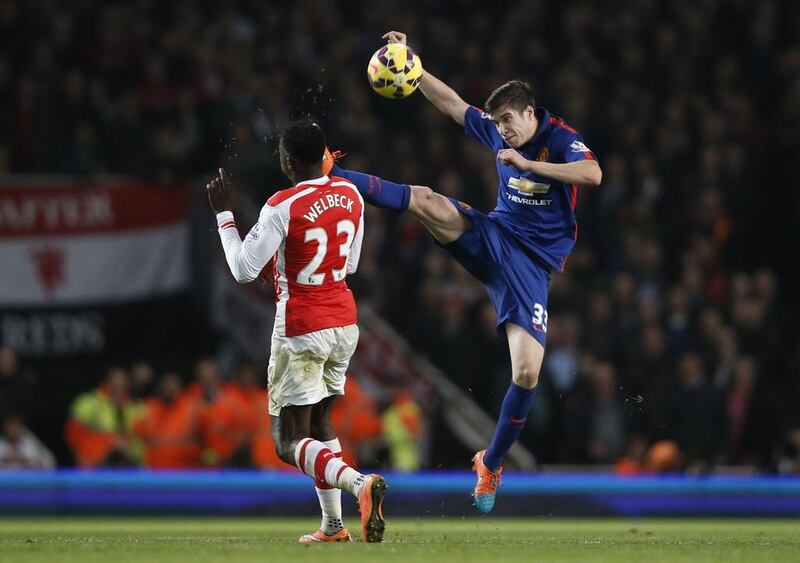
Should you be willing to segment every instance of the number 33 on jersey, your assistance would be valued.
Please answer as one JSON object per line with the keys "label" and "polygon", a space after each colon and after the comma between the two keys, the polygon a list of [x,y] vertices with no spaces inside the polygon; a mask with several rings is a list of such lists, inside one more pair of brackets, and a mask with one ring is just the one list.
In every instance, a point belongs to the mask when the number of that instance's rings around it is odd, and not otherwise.
{"label": "number 33 on jersey", "polygon": [[271,197],[261,211],[259,220],[242,242],[231,213],[226,211],[217,215],[219,230],[228,263],[235,278],[241,283],[253,281],[271,259],[277,304],[275,330],[279,336],[294,336],[323,329],[356,324],[356,303],[345,281],[346,275],[356,271],[360,255],[363,235],[363,200],[354,185],[342,178],[324,176],[318,179],[302,182]]}

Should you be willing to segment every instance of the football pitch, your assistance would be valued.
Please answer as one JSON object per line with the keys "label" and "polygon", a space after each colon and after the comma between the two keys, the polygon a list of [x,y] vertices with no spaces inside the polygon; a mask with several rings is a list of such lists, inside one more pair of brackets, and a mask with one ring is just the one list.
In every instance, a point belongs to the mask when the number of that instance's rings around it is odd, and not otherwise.
{"label": "football pitch", "polygon": [[779,562],[800,561],[800,520],[643,519],[639,520],[608,519],[482,518],[477,516],[464,519],[442,518],[389,518],[384,544],[339,544],[306,546],[296,543],[297,536],[316,529],[319,519],[237,518],[0,518],[0,562],[87,562],[110,563],[164,561],[219,562],[358,562],[362,561],[393,562],[429,561],[435,563],[459,562],[550,561],[587,562],[660,561]]}

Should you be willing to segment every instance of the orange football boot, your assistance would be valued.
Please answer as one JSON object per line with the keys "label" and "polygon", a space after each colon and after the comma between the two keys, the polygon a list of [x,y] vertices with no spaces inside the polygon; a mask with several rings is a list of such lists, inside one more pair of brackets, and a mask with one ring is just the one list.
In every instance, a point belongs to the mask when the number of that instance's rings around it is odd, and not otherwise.
{"label": "orange football boot", "polygon": [[358,497],[358,501],[361,517],[361,533],[363,541],[370,543],[377,543],[382,542],[385,528],[385,521],[383,516],[382,507],[383,500],[387,486],[385,480],[379,475],[376,474],[366,475],[364,485],[362,490]]}
{"label": "orange football boot", "polygon": [[474,503],[480,512],[485,514],[491,511],[495,503],[497,489],[501,484],[502,466],[493,472],[485,465],[483,460],[486,450],[481,450],[474,455],[472,459],[472,470],[477,474],[477,484],[473,491]]}
{"label": "orange football boot", "polygon": [[339,151],[330,151],[327,146],[323,154],[322,167],[323,173],[329,176],[335,161],[345,156],[346,153]]}
{"label": "orange football boot", "polygon": [[318,530],[310,534],[305,534],[298,539],[299,543],[307,544],[320,543],[351,542],[352,539],[347,529],[345,528],[331,535],[327,535],[320,530]]}

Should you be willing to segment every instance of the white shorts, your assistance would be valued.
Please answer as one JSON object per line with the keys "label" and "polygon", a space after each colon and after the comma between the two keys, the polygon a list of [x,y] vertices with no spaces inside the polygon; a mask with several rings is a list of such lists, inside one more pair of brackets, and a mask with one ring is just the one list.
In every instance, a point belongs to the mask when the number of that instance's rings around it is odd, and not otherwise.
{"label": "white shorts", "polygon": [[268,369],[269,413],[273,416],[279,416],[282,407],[291,406],[314,405],[330,395],[343,395],[347,368],[357,345],[359,334],[357,324],[325,329],[293,337],[286,337],[273,334]]}

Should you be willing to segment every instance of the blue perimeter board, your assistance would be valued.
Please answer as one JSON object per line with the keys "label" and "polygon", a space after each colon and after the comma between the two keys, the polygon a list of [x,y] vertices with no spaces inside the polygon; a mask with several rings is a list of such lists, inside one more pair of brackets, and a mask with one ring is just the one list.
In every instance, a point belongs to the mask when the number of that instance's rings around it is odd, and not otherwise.
{"label": "blue perimeter board", "polygon": [[[0,471],[0,515],[104,515],[108,514],[129,515],[315,515],[319,511],[312,481],[299,473],[262,471],[231,471],[60,470],[56,471]],[[612,516],[800,516],[800,476],[621,476],[593,473],[512,473],[504,474],[495,515]],[[474,484],[473,473],[437,471],[410,474],[384,473],[390,488],[386,499],[387,512],[398,515],[459,516],[473,513],[470,492]],[[347,513],[355,513],[355,503],[343,498]]]}

